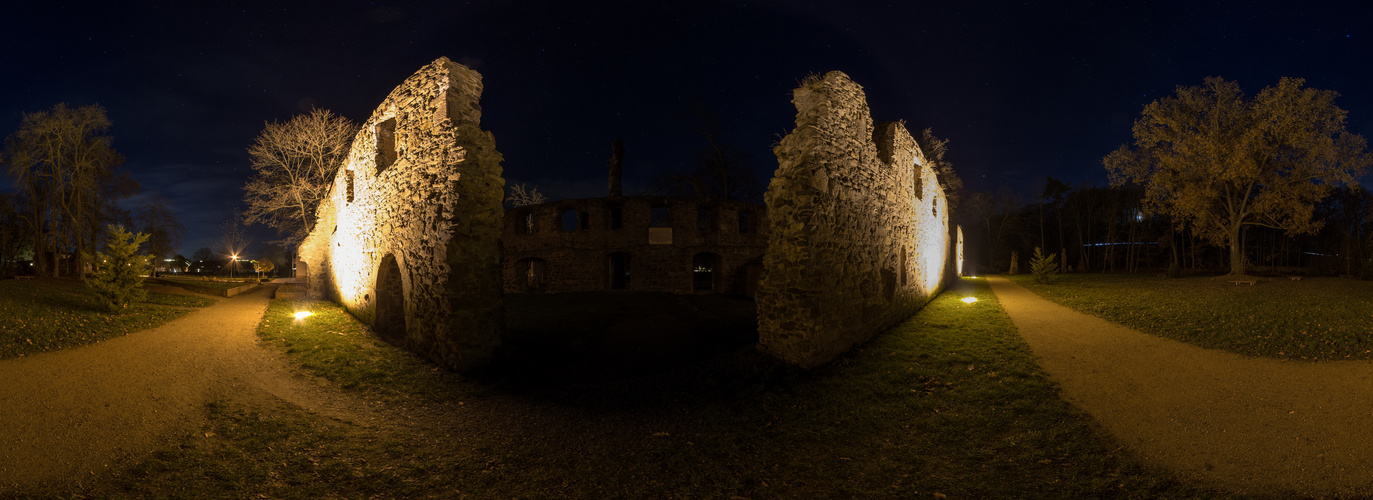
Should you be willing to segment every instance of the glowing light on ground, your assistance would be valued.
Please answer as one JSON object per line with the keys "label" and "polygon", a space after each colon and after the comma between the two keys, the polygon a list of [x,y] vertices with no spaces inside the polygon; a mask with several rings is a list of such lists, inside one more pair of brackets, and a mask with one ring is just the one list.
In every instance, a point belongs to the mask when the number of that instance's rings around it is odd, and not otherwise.
{"label": "glowing light on ground", "polygon": [[979,300],[975,297],[970,296],[960,299],[965,303],[971,304],[976,302]]}
{"label": "glowing light on ground", "polygon": [[293,314],[293,317],[298,320],[300,320],[312,315],[313,313],[309,311],[298,311]]}

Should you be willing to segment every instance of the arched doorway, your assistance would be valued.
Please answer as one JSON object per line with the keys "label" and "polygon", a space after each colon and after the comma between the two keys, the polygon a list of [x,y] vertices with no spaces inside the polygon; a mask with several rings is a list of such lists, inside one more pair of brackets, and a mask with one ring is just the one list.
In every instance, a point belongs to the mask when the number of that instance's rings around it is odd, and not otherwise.
{"label": "arched doorway", "polygon": [[386,255],[382,260],[377,276],[376,291],[377,298],[375,319],[373,326],[379,337],[389,342],[396,343],[405,339],[406,335],[405,301],[401,273],[396,259],[391,255]]}
{"label": "arched doorway", "polygon": [[718,278],[719,274],[717,271],[720,266],[720,257],[716,254],[708,252],[703,252],[695,255],[692,260],[693,291],[717,291]]}

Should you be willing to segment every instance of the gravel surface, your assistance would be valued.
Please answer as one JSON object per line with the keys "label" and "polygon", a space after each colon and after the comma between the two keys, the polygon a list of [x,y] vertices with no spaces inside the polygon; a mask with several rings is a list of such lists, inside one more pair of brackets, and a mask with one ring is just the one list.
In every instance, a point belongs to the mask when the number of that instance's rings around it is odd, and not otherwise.
{"label": "gravel surface", "polygon": [[109,469],[126,467],[140,462],[160,446],[168,446],[205,424],[204,404],[215,399],[229,399],[257,406],[293,404],[324,416],[369,427],[376,419],[359,401],[322,382],[293,372],[284,357],[260,344],[255,331],[276,285],[271,285],[227,299],[156,328],[78,348],[0,361],[0,486],[0,497],[7,493],[72,490]]}
{"label": "gravel surface", "polygon": [[1155,337],[1054,304],[1003,278],[988,278],[991,287],[1044,368],[1061,387],[1063,397],[1090,414],[1126,446],[1147,462],[1165,466],[1183,477],[1246,494],[1296,494],[1316,496],[1373,495],[1373,366],[1373,362],[1299,362],[1247,357]]}

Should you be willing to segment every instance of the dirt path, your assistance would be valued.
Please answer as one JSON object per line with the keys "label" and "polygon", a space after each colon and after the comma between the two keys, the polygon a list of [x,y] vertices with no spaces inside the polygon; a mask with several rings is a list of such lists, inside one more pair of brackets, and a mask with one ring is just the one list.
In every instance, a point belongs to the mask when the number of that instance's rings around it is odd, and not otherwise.
{"label": "dirt path", "polygon": [[370,412],[360,411],[360,402],[335,389],[292,372],[283,356],[261,345],[254,330],[267,308],[273,285],[220,301],[162,326],[83,347],[0,362],[0,467],[0,492],[41,490],[48,485],[78,485],[113,466],[133,464],[158,447],[201,427],[205,402],[228,397],[252,404],[279,404],[283,401],[334,418],[370,426]]}
{"label": "dirt path", "polygon": [[1185,477],[1245,493],[1262,494],[1289,492],[1319,496],[1373,495],[1373,362],[1306,363],[1247,357],[1159,338],[1054,304],[1003,278],[988,278],[991,287],[1045,370],[1060,384],[1065,398],[1093,416],[1123,444],[1135,450],[1144,460],[1170,468]]}

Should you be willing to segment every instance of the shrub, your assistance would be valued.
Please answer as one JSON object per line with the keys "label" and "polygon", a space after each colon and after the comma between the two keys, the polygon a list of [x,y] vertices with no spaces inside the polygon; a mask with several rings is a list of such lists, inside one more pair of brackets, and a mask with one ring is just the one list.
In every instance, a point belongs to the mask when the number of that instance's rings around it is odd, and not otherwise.
{"label": "shrub", "polygon": [[1048,284],[1052,282],[1058,272],[1058,266],[1056,260],[1056,254],[1044,255],[1039,247],[1035,247],[1034,251],[1034,255],[1031,261],[1031,272],[1037,282],[1044,284]]}
{"label": "shrub", "polygon": [[101,306],[112,314],[126,308],[129,303],[146,300],[146,290],[142,289],[142,275],[147,272],[147,264],[153,255],[137,255],[137,248],[149,239],[147,234],[126,232],[122,225],[107,225],[108,235],[107,253],[98,253],[91,259],[93,271],[85,280],[86,285],[94,292]]}
{"label": "shrub", "polygon": [[1012,251],[1011,254],[1009,267],[1008,274],[1014,275],[1018,273],[1018,254],[1016,251]]}

